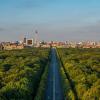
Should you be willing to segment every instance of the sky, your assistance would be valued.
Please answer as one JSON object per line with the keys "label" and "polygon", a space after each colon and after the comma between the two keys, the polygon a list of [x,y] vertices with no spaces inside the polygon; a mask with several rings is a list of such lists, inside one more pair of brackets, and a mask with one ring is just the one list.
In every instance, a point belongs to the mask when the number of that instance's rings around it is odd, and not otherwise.
{"label": "sky", "polygon": [[29,38],[33,38],[35,35],[35,30],[38,30],[38,36],[39,40],[52,41],[50,40],[57,41],[81,41],[88,40],[99,41],[100,39],[100,0],[0,0],[0,41],[11,41],[22,40],[25,35],[28,34],[27,37]]}

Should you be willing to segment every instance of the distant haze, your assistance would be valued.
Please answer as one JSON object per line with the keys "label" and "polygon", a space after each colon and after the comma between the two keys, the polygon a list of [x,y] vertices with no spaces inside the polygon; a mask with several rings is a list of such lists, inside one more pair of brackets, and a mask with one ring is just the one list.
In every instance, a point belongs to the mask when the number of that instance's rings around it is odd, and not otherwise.
{"label": "distant haze", "polygon": [[35,34],[35,30],[38,30],[39,39],[42,40],[51,41],[49,40],[61,41],[65,41],[70,40],[75,41],[86,40],[90,40],[99,41],[100,39],[100,0],[0,0],[0,41],[8,41],[21,40],[26,35],[24,34],[29,34],[29,37],[33,38]]}

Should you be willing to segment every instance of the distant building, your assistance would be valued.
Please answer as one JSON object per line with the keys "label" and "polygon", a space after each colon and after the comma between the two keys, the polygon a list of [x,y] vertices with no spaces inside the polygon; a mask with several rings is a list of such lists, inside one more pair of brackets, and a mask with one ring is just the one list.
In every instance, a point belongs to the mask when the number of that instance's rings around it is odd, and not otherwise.
{"label": "distant building", "polygon": [[11,43],[8,42],[3,44],[3,49],[6,50],[8,50],[19,49],[23,49],[24,47],[24,45],[23,44]]}
{"label": "distant building", "polygon": [[69,42],[69,44],[68,44],[70,48],[77,48],[77,46],[78,46],[76,42]]}
{"label": "distant building", "polygon": [[26,44],[27,40],[26,42],[27,38],[25,37],[23,41],[24,44]]}
{"label": "distant building", "polygon": [[40,47],[46,48],[50,48],[50,45],[49,44],[45,44],[40,46]]}
{"label": "distant building", "polygon": [[34,44],[34,43],[33,39],[26,39],[26,46],[33,46]]}
{"label": "distant building", "polygon": [[4,45],[0,44],[0,50],[3,50],[3,46]]}

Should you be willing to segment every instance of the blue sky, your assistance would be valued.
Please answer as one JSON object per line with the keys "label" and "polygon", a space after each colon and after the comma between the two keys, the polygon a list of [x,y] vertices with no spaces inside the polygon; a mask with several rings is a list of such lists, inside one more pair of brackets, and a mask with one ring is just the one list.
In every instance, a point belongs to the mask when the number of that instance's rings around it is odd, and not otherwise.
{"label": "blue sky", "polygon": [[12,40],[19,40],[23,38],[26,33],[30,33],[30,37],[34,37],[35,32],[36,28],[39,32],[39,36],[40,40],[48,40],[46,41],[53,40],[63,40],[61,41],[70,40],[76,41],[81,40],[97,40],[98,42],[100,35],[100,0],[0,0],[0,41],[7,40],[7,41]]}

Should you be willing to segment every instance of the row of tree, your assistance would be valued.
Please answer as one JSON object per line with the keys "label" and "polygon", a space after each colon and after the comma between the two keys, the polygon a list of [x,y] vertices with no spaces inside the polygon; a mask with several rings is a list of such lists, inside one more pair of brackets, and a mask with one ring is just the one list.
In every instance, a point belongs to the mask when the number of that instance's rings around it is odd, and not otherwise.
{"label": "row of tree", "polygon": [[66,97],[70,100],[76,100],[74,99],[85,100],[99,100],[100,98],[100,49],[74,49],[70,48],[68,49],[62,48],[58,48],[60,49],[57,49],[59,56],[61,62],[62,62],[61,73],[62,77],[65,90],[64,92]]}
{"label": "row of tree", "polygon": [[[43,83],[42,80],[46,80],[43,78],[46,73],[47,75],[47,70],[49,69],[45,68],[49,66],[47,64],[49,60],[49,57],[50,49],[40,48],[34,48],[30,49],[17,50],[5,51],[0,51],[0,100],[31,100],[35,98],[39,91],[38,86]],[[40,95],[37,95],[41,97],[41,95],[39,92]],[[42,88],[42,85],[41,86]]]}

